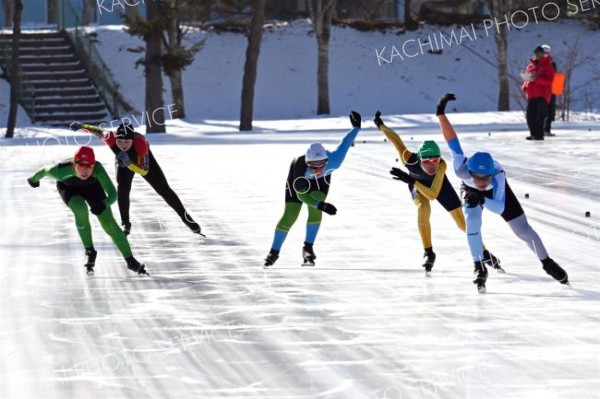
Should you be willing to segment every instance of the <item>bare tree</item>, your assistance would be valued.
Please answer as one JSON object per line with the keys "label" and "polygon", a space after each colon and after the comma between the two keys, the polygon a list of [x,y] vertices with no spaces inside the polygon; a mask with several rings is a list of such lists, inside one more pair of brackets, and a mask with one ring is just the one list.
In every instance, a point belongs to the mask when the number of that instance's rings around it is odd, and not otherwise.
{"label": "bare tree", "polygon": [[23,7],[22,0],[14,0],[13,26],[12,47],[12,57],[10,71],[11,88],[10,91],[10,102],[9,113],[7,123],[7,129],[5,137],[11,139],[14,135],[14,130],[16,125],[16,121],[19,102],[19,91],[20,81],[19,76],[20,72],[19,63],[19,45],[21,33],[21,19]]}
{"label": "bare tree", "polygon": [[82,25],[86,26],[89,25],[92,20],[97,4],[96,0],[82,0],[83,2],[82,19]]}
{"label": "bare tree", "polygon": [[[578,36],[574,42],[570,42],[566,52],[560,59],[561,72],[565,74],[565,81],[564,92],[562,96],[558,97],[557,107],[560,111],[560,116],[562,120],[569,120],[573,104],[574,99],[580,99],[583,101],[587,101],[584,105],[589,109],[595,107],[588,102],[593,100],[598,92],[593,90],[600,85],[600,72],[595,55],[598,51],[598,48],[592,49],[582,49],[581,36]],[[573,78],[579,70],[588,70],[590,78],[581,81],[576,85],[573,84]]]}
{"label": "bare tree", "polygon": [[[185,109],[182,78],[183,70],[192,63],[196,54],[203,46],[206,40],[201,40],[189,47],[183,46],[183,40],[191,25],[183,26],[181,16],[185,15],[192,20],[198,8],[206,6],[193,2],[186,2],[182,3],[178,0],[164,0],[158,3],[158,17],[153,20],[144,19],[135,14],[124,14],[129,34],[141,37],[146,41],[150,34],[157,35],[161,42],[161,48],[159,60],[162,69],[167,75],[170,81],[174,107],[171,117],[175,118],[184,118],[186,114]],[[147,61],[141,60],[136,63],[143,64]],[[202,0],[203,4],[208,0]]]}
{"label": "bare tree", "polygon": [[381,9],[387,1],[388,0],[373,0],[364,5],[367,5],[365,15],[365,19],[368,21],[372,21],[376,20],[379,15],[381,11]]}
{"label": "bare tree", "polygon": [[318,97],[317,114],[330,114],[328,74],[329,70],[329,43],[332,18],[335,11],[336,4],[336,0],[307,0],[309,12],[316,38],[318,47],[318,66],[317,73]]}
{"label": "bare tree", "polygon": [[[500,26],[495,23],[494,36],[497,50],[499,90],[498,99],[498,111],[508,111],[510,108],[510,90],[508,68],[508,57],[507,53],[508,43],[508,26]],[[490,11],[490,17],[501,20],[505,14],[509,14],[513,6],[513,0],[485,0],[485,3],[488,7]]]}
{"label": "bare tree", "polygon": [[[138,7],[126,6],[124,12],[126,22],[128,18],[129,19],[133,19],[135,18],[140,19],[141,17]],[[97,0],[95,1],[100,1],[98,0]]]}
{"label": "bare tree", "polygon": [[248,37],[248,43],[244,68],[243,85],[241,97],[241,110],[239,131],[245,131],[252,130],[254,95],[255,84],[257,73],[257,67],[261,44],[262,36],[262,28],[264,21],[266,0],[253,0],[252,9],[252,15]]}
{"label": "bare tree", "polygon": [[175,107],[172,118],[185,118],[186,114],[185,109],[184,96],[182,78],[183,70],[192,63],[196,54],[203,47],[205,40],[200,41],[187,48],[183,44],[183,38],[191,26],[187,26],[184,31],[181,22],[180,15],[187,8],[180,8],[179,0],[165,0],[162,8],[162,13],[165,19],[166,30],[166,38],[163,34],[163,44],[164,52],[162,58],[162,64],[166,74],[169,78],[171,85],[172,96]]}
{"label": "bare tree", "polygon": [[[166,133],[165,122],[163,92],[163,86],[161,60],[161,36],[160,31],[153,29],[149,29],[146,35],[146,49],[144,62],[145,72],[145,105],[147,114],[146,123],[146,133]],[[155,23],[160,17],[160,8],[158,2],[151,1],[146,3],[146,19],[149,24]]]}
{"label": "bare tree", "polygon": [[405,28],[408,30],[416,30],[418,26],[418,23],[412,18],[411,7],[411,0],[404,0],[404,20]]}
{"label": "bare tree", "polygon": [[59,0],[47,0],[46,3],[46,9],[47,23],[50,24],[56,24],[60,25],[62,21],[59,18],[60,5]]}
{"label": "bare tree", "polygon": [[12,23],[14,11],[14,6],[15,2],[12,0],[2,0],[3,7],[4,11],[4,26],[10,26]]}

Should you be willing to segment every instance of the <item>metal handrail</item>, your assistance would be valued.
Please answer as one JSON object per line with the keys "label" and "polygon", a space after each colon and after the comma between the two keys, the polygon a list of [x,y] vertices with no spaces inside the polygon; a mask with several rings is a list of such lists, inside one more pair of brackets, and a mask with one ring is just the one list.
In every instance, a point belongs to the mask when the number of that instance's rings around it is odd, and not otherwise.
{"label": "metal handrail", "polygon": [[[85,66],[88,71],[91,78],[108,108],[113,118],[118,118],[126,113],[138,112],[129,103],[122,98],[119,91],[120,86],[114,79],[108,67],[102,58],[95,45],[86,34],[85,30],[80,25],[80,18],[77,12],[73,7],[70,2],[63,0],[61,8],[61,24],[60,29],[64,31],[72,43],[78,56]],[[74,19],[74,26],[67,29],[65,21],[68,17]]]}

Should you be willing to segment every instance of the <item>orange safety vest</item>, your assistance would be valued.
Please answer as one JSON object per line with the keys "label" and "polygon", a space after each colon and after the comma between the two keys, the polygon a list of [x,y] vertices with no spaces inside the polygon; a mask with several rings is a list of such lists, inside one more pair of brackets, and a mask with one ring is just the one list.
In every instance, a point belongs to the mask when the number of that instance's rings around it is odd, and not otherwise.
{"label": "orange safety vest", "polygon": [[551,89],[552,94],[555,95],[563,95],[564,93],[565,78],[565,74],[561,72],[556,72],[553,79]]}

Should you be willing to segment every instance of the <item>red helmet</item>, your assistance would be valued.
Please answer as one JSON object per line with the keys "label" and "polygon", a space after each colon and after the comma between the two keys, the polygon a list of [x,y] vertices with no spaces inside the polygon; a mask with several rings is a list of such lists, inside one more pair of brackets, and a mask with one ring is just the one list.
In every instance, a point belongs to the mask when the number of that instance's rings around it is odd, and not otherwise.
{"label": "red helmet", "polygon": [[93,150],[91,147],[83,146],[79,148],[75,154],[73,159],[74,163],[86,163],[92,165],[96,164],[95,163],[95,155]]}

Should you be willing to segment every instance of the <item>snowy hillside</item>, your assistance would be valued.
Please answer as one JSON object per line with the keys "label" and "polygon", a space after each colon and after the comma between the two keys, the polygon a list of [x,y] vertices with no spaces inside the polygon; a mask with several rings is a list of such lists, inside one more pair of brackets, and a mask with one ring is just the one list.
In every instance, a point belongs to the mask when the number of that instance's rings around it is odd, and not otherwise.
{"label": "snowy hillside", "polygon": [[[387,114],[429,113],[440,94],[449,91],[457,92],[466,100],[456,107],[458,111],[494,111],[497,105],[497,70],[485,61],[496,63],[495,39],[486,36],[483,29],[477,30],[477,40],[463,39],[461,45],[446,46],[441,55],[427,53],[428,47],[424,47],[424,54],[413,58],[395,58],[388,64],[378,61],[377,52],[389,61],[393,45],[399,49],[406,41],[420,39],[423,43],[441,33],[447,36],[461,31],[456,27],[446,28],[426,27],[415,32],[400,34],[391,30],[387,33],[358,31],[348,28],[336,27],[332,31],[330,57],[330,90],[332,115],[345,115],[350,108],[371,114],[378,108]],[[255,106],[255,119],[289,119],[314,117],[316,109],[316,42],[309,22],[298,21],[291,24],[274,26],[265,30],[259,61]],[[188,37],[190,43],[206,38],[205,46],[184,74],[184,83],[188,121],[198,122],[210,119],[234,120],[239,118],[241,88],[246,42],[244,35],[230,33],[198,32]],[[586,56],[597,57],[600,52],[600,31],[594,31],[581,23],[563,21],[554,23],[529,24],[522,30],[513,29],[509,34],[509,63],[515,75],[525,67],[534,47],[543,43],[551,44],[559,69],[564,66],[563,59],[578,38]],[[143,70],[131,68],[144,53],[129,51],[142,48],[142,42],[129,36],[118,26],[96,29],[99,50],[111,68],[125,95],[139,110],[144,109],[144,87]],[[575,87],[600,73],[597,61],[576,71],[573,77]],[[575,99],[574,109],[587,111],[587,104],[580,91],[580,97]],[[170,101],[170,88],[165,78],[165,103]],[[597,82],[594,88],[597,97],[600,90]],[[519,105],[513,101],[512,109],[519,110]],[[595,98],[596,109],[600,98]],[[409,51],[417,51],[413,45]]]}

